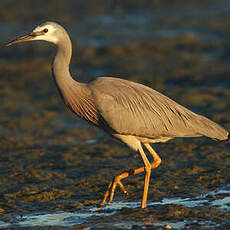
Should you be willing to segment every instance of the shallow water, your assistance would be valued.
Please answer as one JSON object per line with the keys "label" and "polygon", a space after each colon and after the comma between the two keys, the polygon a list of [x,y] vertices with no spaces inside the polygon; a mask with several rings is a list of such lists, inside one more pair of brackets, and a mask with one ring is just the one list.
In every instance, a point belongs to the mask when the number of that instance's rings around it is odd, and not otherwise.
{"label": "shallow water", "polygon": [[[90,222],[95,220],[95,218],[104,217],[108,216],[113,215],[124,208],[139,208],[141,204],[140,202],[130,201],[114,201],[109,205],[100,208],[91,206],[92,207],[83,208],[78,211],[67,212],[63,211],[51,212],[38,212],[12,217],[8,222],[0,221],[0,228],[31,227],[38,226],[42,227],[49,226],[58,226],[67,227],[74,226]],[[182,205],[186,207],[193,208],[205,205],[210,207],[215,206],[222,210],[226,212],[230,212],[230,190],[222,189],[217,190],[219,191],[211,191],[203,195],[192,198],[183,198],[177,197],[165,198],[160,202],[148,202],[149,207],[159,206],[172,204],[177,205]],[[152,226],[162,226],[170,225],[174,229],[182,229],[188,224],[195,223],[198,221],[184,221],[172,222],[163,221],[159,222],[151,223]],[[134,225],[138,226],[142,226],[142,222],[128,221],[122,221],[114,225],[120,229],[131,229]],[[202,221],[201,225],[208,227],[217,227],[220,225],[214,221]],[[97,226],[105,227],[110,224],[103,224],[101,223]],[[210,199],[210,195],[218,197],[215,199]],[[219,200],[218,195],[223,195]],[[90,229],[90,227],[86,227],[85,229]]]}

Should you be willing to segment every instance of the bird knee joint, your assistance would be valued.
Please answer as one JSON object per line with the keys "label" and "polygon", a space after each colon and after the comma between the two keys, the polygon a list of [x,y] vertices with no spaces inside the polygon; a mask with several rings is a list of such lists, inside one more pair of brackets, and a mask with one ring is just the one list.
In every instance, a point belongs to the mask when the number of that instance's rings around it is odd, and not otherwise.
{"label": "bird knee joint", "polygon": [[157,158],[156,163],[156,167],[158,167],[161,163],[162,162],[161,158]]}
{"label": "bird knee joint", "polygon": [[146,164],[145,166],[145,170],[146,172],[151,171],[151,164]]}

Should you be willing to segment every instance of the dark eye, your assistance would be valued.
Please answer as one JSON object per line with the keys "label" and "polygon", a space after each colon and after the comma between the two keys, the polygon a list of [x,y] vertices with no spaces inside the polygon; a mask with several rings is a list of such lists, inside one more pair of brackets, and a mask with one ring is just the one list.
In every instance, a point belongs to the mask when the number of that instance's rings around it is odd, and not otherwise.
{"label": "dark eye", "polygon": [[43,30],[46,34],[48,31],[48,29],[46,28]]}

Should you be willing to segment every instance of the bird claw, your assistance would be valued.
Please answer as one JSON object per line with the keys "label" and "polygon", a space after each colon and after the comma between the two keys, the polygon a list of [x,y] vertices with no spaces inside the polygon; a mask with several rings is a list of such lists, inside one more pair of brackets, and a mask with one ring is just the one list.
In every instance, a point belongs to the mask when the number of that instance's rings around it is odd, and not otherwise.
{"label": "bird claw", "polygon": [[127,196],[128,194],[127,190],[125,189],[119,178],[120,177],[115,177],[112,183],[111,181],[110,184],[109,184],[104,196],[104,198],[100,204],[102,206],[104,206],[109,195],[108,205],[109,204],[112,202],[114,195],[115,190],[117,185],[119,185],[124,194]]}
{"label": "bird claw", "polygon": [[124,195],[127,196],[130,194],[126,191],[124,191]]}

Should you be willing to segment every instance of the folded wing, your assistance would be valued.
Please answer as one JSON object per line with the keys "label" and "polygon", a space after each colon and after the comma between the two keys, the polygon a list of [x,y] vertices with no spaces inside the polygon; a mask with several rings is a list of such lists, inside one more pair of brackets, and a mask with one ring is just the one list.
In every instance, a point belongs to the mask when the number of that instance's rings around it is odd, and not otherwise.
{"label": "folded wing", "polygon": [[223,140],[227,139],[228,133],[226,130],[214,122],[200,115],[196,114],[182,106],[160,93],[146,86],[140,84],[117,78],[101,77],[89,84],[97,108],[100,114],[107,123],[116,133],[123,134],[127,134],[155,139],[162,137],[185,137],[206,136],[211,138]]}

